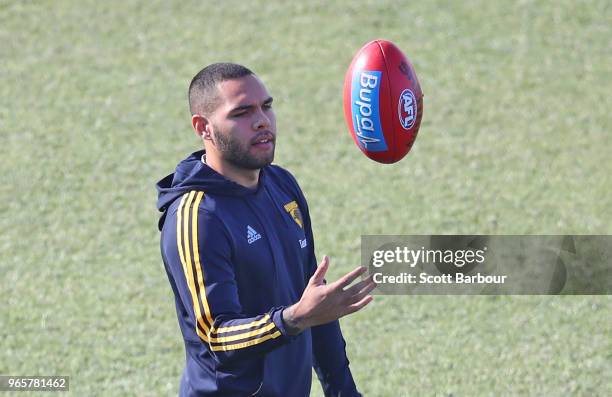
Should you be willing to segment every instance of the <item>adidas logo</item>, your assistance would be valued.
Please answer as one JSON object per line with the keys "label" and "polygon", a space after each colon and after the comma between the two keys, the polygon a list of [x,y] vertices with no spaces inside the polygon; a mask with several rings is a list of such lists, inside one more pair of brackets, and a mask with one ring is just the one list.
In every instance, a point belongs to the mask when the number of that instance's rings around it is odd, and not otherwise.
{"label": "adidas logo", "polygon": [[261,234],[257,232],[254,228],[249,225],[247,225],[247,240],[249,244],[251,244],[261,238]]}

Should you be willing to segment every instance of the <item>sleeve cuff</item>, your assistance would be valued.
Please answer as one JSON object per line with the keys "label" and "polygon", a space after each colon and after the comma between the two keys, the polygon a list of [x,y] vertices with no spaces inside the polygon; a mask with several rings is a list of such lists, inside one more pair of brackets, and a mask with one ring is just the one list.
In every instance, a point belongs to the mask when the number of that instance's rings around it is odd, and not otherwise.
{"label": "sleeve cuff", "polygon": [[283,318],[283,311],[288,307],[286,306],[282,307],[273,309],[272,320],[284,338],[285,338],[289,341],[296,339],[300,334],[294,335],[289,335],[284,323]]}

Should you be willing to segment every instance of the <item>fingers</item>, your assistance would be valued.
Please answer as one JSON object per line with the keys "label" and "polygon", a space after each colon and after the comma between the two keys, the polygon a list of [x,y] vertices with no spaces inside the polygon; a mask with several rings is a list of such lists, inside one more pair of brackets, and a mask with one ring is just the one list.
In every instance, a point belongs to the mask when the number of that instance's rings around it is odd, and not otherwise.
{"label": "fingers", "polygon": [[359,310],[369,303],[374,298],[369,294],[376,288],[377,284],[373,281],[373,277],[371,274],[370,276],[343,291],[345,295],[346,309],[346,314],[350,314]]}
{"label": "fingers", "polygon": [[355,294],[351,296],[350,297],[350,302],[352,303],[361,301],[364,298],[371,292],[373,291],[376,286],[376,285],[373,281],[365,286]]}
{"label": "fingers", "polygon": [[353,304],[348,307],[348,311],[347,314],[350,314],[355,312],[361,309],[371,302],[373,300],[373,296],[369,295],[367,296],[366,296],[356,303]]}
{"label": "fingers", "polygon": [[317,268],[315,272],[311,278],[311,281],[316,284],[322,284],[324,280],[325,275],[329,267],[329,258],[326,254],[323,258],[323,259]]}
{"label": "fingers", "polygon": [[360,266],[355,269],[349,273],[348,273],[333,283],[333,288],[336,289],[343,289],[359,276],[364,273],[367,269],[366,267]]}
{"label": "fingers", "polygon": [[368,284],[373,282],[373,275],[371,275],[366,278],[344,290],[345,293],[350,296],[356,294]]}
{"label": "fingers", "polygon": [[325,256],[310,279],[308,286],[300,299],[299,306],[304,308],[301,317],[307,319],[303,321],[308,327],[326,323],[355,312],[367,305],[373,298],[369,295],[376,286],[371,275],[349,287],[349,285],[367,270],[365,267],[358,267],[345,275],[335,282],[328,285],[324,285],[324,277],[329,267],[329,258]]}
{"label": "fingers", "polygon": [[[350,308],[354,304],[361,301],[371,292],[376,288],[376,283],[371,281],[363,285],[359,285],[364,282],[361,282],[343,292],[345,295],[344,300],[345,304]],[[352,289],[355,287],[359,287],[359,289]],[[351,292],[349,295],[349,290]]]}

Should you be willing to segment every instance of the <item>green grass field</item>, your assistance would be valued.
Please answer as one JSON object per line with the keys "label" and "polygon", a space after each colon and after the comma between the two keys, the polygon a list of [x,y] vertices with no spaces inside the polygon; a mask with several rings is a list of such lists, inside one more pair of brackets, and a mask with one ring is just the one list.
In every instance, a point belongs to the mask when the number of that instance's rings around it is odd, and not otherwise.
{"label": "green grass field", "polygon": [[[245,64],[261,76],[274,97],[279,131],[276,162],[294,172],[309,200],[319,256],[330,254],[332,279],[359,264],[361,234],[612,234],[611,96],[612,88],[612,6],[609,1],[439,1],[417,2],[371,1],[314,2],[23,1],[0,0],[0,167],[2,178],[0,199],[0,374],[30,375],[70,374],[70,396],[175,395],[185,358],[171,291],[160,258],[154,183],[200,145],[190,127],[185,95],[190,78],[207,63],[228,60]],[[365,396],[612,396],[612,299],[608,296],[480,297],[378,296],[366,310],[341,320],[354,377]],[[374,37],[393,40],[413,62],[425,94],[423,123],[413,151],[397,165],[380,165],[369,160],[355,147],[344,124],[341,99],[344,73],[355,51]],[[311,395],[323,395],[317,382]]]}

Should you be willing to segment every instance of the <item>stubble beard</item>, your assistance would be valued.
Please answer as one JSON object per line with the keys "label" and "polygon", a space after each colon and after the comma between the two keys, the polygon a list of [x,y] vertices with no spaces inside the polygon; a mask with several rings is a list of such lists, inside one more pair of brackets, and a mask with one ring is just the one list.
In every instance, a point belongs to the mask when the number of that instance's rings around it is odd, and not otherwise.
{"label": "stubble beard", "polygon": [[216,146],[222,158],[229,163],[237,167],[245,169],[254,170],[260,169],[272,163],[274,156],[275,144],[269,154],[263,154],[259,157],[255,156],[249,152],[250,144],[245,147],[235,139],[217,130],[213,134]]}

